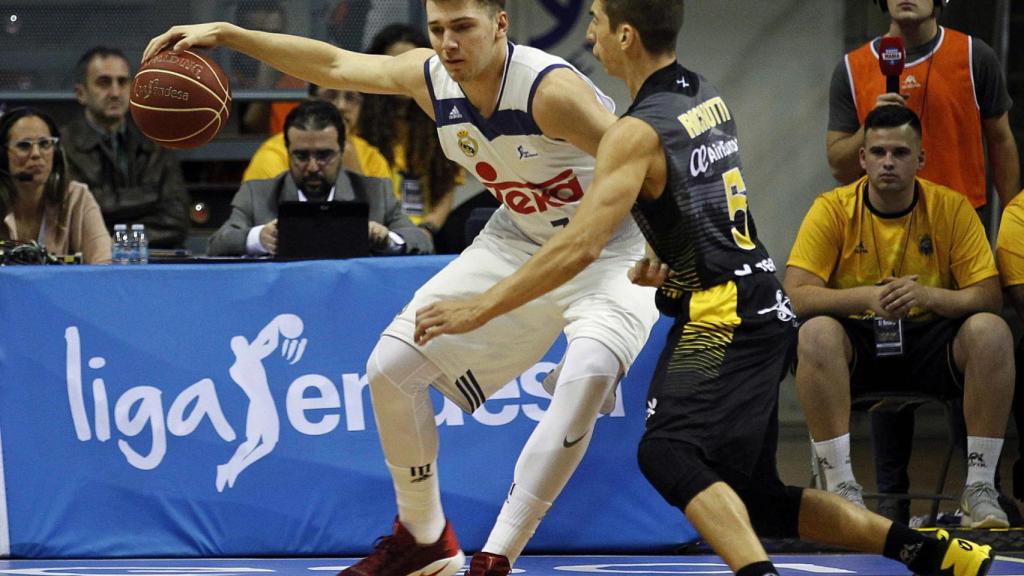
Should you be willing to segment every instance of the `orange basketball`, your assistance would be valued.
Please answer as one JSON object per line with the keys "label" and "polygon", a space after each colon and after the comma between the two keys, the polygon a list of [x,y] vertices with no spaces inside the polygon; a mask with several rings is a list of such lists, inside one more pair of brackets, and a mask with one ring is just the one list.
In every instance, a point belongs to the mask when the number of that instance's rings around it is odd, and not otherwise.
{"label": "orange basketball", "polygon": [[134,78],[131,91],[130,108],[132,117],[139,129],[152,141],[168,148],[187,149],[198,147],[212,140],[226,124],[230,112],[231,98],[229,84],[221,68],[208,56],[189,50],[179,52],[163,51],[144,63]]}

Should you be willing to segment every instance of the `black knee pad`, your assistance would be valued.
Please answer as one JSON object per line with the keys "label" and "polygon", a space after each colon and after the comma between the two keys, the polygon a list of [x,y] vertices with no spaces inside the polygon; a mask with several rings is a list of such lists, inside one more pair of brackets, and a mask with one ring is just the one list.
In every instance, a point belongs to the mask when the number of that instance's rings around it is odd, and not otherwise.
{"label": "black knee pad", "polygon": [[783,485],[777,478],[773,481],[754,481],[762,484],[756,487],[748,486],[736,490],[747,508],[751,523],[758,536],[772,538],[799,538],[799,514],[803,488]]}
{"label": "black knee pad", "polygon": [[659,438],[643,439],[638,449],[638,462],[642,473],[667,502],[683,511],[692,499],[699,493],[721,480],[706,462],[698,448],[688,443]]}

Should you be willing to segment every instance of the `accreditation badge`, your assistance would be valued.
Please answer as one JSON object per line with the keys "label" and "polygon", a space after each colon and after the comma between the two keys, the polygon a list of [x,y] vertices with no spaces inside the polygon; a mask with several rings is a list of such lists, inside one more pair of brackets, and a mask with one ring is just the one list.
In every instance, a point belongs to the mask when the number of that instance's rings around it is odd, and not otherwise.
{"label": "accreditation badge", "polygon": [[874,333],[876,357],[888,357],[901,356],[903,353],[903,344],[902,321],[898,319],[894,321],[876,317],[874,320]]}

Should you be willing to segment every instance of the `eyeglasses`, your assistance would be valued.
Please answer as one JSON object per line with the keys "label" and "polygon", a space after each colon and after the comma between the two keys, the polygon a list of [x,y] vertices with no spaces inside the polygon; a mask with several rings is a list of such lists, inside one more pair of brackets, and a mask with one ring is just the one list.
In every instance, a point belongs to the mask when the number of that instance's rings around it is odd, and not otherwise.
{"label": "eyeglasses", "polygon": [[294,150],[290,151],[290,155],[297,163],[304,164],[308,163],[311,159],[315,159],[316,163],[322,166],[330,162],[333,158],[339,154],[339,150],[325,149],[320,149],[316,150]]}
{"label": "eyeglasses", "polygon": [[9,145],[9,148],[15,151],[20,155],[27,156],[31,154],[33,146],[38,146],[41,152],[51,152],[58,144],[60,139],[57,137],[42,137],[36,140],[28,139],[19,140]]}

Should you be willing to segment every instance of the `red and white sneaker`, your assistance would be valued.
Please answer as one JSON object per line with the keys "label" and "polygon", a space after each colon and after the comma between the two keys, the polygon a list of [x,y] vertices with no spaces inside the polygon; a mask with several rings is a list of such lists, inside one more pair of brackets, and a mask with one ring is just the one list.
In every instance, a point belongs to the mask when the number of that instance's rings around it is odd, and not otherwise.
{"label": "red and white sneaker", "polygon": [[506,576],[510,574],[511,568],[509,561],[506,556],[483,552],[477,552],[472,557],[469,569],[465,576]]}
{"label": "red and white sneaker", "polygon": [[452,576],[462,570],[465,560],[449,521],[437,542],[427,545],[419,545],[396,517],[392,535],[379,538],[372,553],[354,565],[340,572],[337,576]]}

